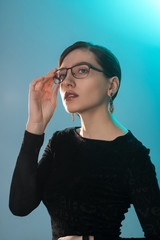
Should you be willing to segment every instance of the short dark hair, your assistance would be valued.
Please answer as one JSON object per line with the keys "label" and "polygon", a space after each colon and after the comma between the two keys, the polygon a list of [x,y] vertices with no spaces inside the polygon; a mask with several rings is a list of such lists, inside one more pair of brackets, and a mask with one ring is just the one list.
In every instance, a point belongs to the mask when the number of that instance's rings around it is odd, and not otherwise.
{"label": "short dark hair", "polygon": [[[61,55],[59,61],[59,67],[60,67],[65,57],[73,50],[81,48],[86,49],[90,51],[94,54],[98,64],[102,67],[103,71],[107,72],[109,76],[105,75],[109,78],[114,76],[118,77],[119,81],[119,85],[120,87],[121,77],[121,71],[120,64],[118,60],[114,54],[108,49],[104,47],[87,42],[81,41],[77,41],[79,42],[76,42],[72,45],[65,49]],[[113,97],[113,99],[115,98],[118,92],[119,88],[118,89],[116,93]]]}

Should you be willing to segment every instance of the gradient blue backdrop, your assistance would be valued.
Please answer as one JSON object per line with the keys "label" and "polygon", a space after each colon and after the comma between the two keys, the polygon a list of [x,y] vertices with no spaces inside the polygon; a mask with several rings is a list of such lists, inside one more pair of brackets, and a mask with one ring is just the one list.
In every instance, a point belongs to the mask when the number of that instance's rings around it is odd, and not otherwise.
{"label": "gradient blue backdrop", "polygon": [[[0,1],[0,18],[1,30],[0,45],[1,49],[0,54],[0,108],[1,116],[0,145],[1,149],[0,174],[0,240],[9,240],[13,239],[20,240],[32,240],[51,239],[51,228],[50,219],[46,209],[42,204],[28,216],[24,217],[17,217],[11,214],[8,207],[9,191],[12,175],[21,144],[26,124],[28,112],[28,95],[29,83],[35,78],[43,75],[53,68],[57,67],[58,59],[62,51],[68,46],[78,40],[83,40],[108,47],[118,58],[121,64],[122,70],[122,84],[119,93],[115,102],[115,115],[120,122],[133,132],[137,137],[141,141],[151,150],[151,158],[156,167],[158,180],[160,180],[160,165],[159,161],[160,149],[160,37],[160,5],[159,1],[151,0],[112,0],[108,1],[104,0],[42,0],[13,0]],[[54,115],[45,133],[45,141],[41,153],[48,141],[54,131],[72,126],[81,126],[78,117],[72,122],[71,115],[65,112],[59,94],[58,97],[58,105]],[[133,207],[132,206],[123,222],[122,233],[122,237],[142,237],[143,233]]]}

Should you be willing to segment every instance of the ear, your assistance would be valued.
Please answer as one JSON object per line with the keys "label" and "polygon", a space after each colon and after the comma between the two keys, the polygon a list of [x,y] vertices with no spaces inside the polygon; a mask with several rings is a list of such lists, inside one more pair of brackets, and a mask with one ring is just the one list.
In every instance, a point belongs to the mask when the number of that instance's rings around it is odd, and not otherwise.
{"label": "ear", "polygon": [[113,97],[115,95],[118,90],[119,86],[119,81],[118,77],[115,76],[113,77],[108,80],[109,82],[109,83],[107,91],[108,96],[111,96],[111,93],[113,93]]}

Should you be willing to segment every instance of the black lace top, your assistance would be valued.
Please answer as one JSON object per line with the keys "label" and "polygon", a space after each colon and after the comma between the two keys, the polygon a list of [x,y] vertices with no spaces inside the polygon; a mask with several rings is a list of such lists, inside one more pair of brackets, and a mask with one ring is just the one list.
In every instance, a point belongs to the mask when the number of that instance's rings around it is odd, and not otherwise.
{"label": "black lace top", "polygon": [[125,135],[119,137],[112,141],[90,139],[81,137],[76,130],[76,128],[68,128],[54,133],[47,146],[41,159],[38,164],[38,155],[44,139],[44,135],[36,135],[25,131],[23,142],[17,161],[13,176],[11,185],[9,206],[13,214],[20,216],[25,216],[34,210],[42,200],[50,215],[52,226],[52,239],[56,240],[60,237],[72,235],[89,235],[94,236],[95,240],[118,240],[121,233],[120,230],[122,220],[124,220],[124,216],[131,204],[133,204],[146,238],[150,240],[154,239],[156,240],[160,239],[160,192],[157,180],[154,165],[150,162],[149,150],[138,141],[130,131]]}

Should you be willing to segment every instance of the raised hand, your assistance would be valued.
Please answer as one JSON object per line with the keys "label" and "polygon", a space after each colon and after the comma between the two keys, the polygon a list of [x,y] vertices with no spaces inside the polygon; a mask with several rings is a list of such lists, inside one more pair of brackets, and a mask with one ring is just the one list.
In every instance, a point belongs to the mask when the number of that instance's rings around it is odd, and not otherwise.
{"label": "raised hand", "polygon": [[28,131],[35,134],[42,134],[44,131],[54,112],[57,105],[57,96],[59,85],[60,84],[55,84],[53,88],[52,87],[56,79],[55,77],[56,75],[56,68],[52,70],[47,74],[41,77],[35,79],[31,82],[29,92],[29,115],[27,124],[26,129]]}

